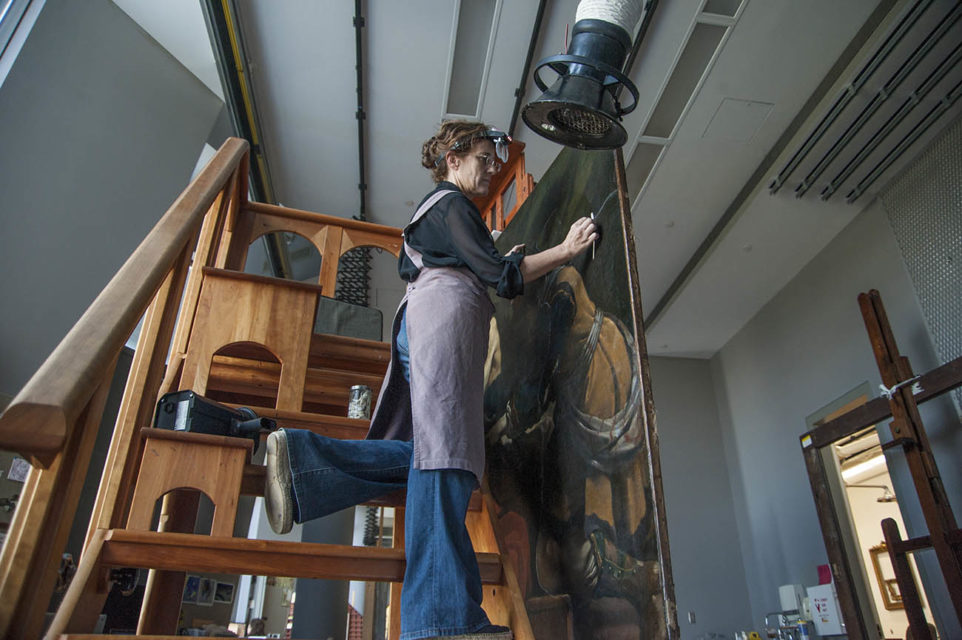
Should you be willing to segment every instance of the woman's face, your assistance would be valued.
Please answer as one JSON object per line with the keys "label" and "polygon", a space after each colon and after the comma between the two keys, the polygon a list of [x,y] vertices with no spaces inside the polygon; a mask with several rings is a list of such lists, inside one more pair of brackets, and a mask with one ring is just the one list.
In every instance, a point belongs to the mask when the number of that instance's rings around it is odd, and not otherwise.
{"label": "woman's face", "polygon": [[485,196],[488,192],[491,179],[499,169],[499,164],[495,152],[495,146],[489,139],[475,141],[468,153],[460,155],[451,152],[447,155],[448,171],[446,178],[460,188],[462,192],[471,197]]}

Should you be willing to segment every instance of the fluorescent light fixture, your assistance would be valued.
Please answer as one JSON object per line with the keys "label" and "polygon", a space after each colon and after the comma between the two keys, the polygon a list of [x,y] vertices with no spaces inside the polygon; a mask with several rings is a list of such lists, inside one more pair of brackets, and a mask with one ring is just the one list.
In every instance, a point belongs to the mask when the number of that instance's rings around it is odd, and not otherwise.
{"label": "fluorescent light fixture", "polygon": [[848,481],[852,478],[877,468],[885,466],[885,459],[883,455],[879,455],[868,460],[855,465],[847,469],[843,470],[841,474],[844,480]]}

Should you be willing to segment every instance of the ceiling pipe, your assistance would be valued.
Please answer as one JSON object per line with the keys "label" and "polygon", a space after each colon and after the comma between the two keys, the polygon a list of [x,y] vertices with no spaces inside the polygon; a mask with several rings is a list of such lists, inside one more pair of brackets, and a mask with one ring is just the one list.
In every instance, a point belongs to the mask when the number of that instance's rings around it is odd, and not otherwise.
{"label": "ceiling pipe", "polygon": [[[522,120],[536,133],[555,142],[580,149],[616,149],[626,142],[627,134],[620,122],[622,116],[632,111],[638,103],[638,90],[621,70],[632,42],[631,31],[640,19],[642,10],[641,0],[580,0],[569,46],[565,54],[545,58],[538,63],[533,75],[534,82],[544,93],[522,109]],[[541,79],[540,73],[547,66],[559,76],[550,87]],[[626,107],[618,98],[621,88],[627,88],[634,99]]]}
{"label": "ceiling pipe", "polygon": [[[854,138],[869,120],[894,93],[902,83],[946,34],[962,15],[962,5],[956,5],[913,51],[909,57],[875,94],[872,99],[860,112],[856,118],[823,156],[795,190],[796,197],[802,197],[841,152]],[[837,185],[830,185],[823,190],[821,197],[825,201],[835,190]]]}
{"label": "ceiling pipe", "polygon": [[[888,169],[914,142],[918,140],[929,127],[955,104],[962,96],[962,82],[959,82],[939,100],[916,126],[903,137],[899,142],[849,193],[846,197],[847,203],[852,203],[870,187],[878,177]],[[904,106],[912,110],[918,103],[908,102]]]}
{"label": "ceiling pipe", "polygon": [[520,84],[515,90],[514,94],[516,98],[508,131],[509,136],[514,137],[518,117],[520,113],[523,99],[526,91],[527,81],[528,75],[530,71],[535,49],[540,36],[547,0],[540,0],[531,34],[523,68]]}
{"label": "ceiling pipe", "polygon": [[365,26],[365,19],[362,13],[362,0],[355,0],[355,14],[353,22],[355,28],[356,44],[356,83],[357,105],[356,116],[358,131],[359,195],[359,209],[357,219],[366,221],[366,191],[367,187],[365,173],[364,124],[367,117],[364,109],[363,88],[363,58],[362,33]]}
{"label": "ceiling pipe", "polygon": [[[245,139],[250,144],[249,187],[254,200],[276,205],[269,169],[261,141],[259,121],[249,80],[249,71],[243,51],[243,43],[236,17],[236,9],[232,0],[204,0],[201,4],[224,93],[226,106],[236,135]],[[265,237],[265,245],[268,261],[275,277],[287,278],[291,272],[286,246],[277,234],[269,234]]]}
{"label": "ceiling pipe", "polygon": [[845,86],[829,110],[787,163],[769,183],[769,194],[775,194],[785,183],[795,170],[851,101],[854,97],[902,40],[911,28],[932,2],[932,0],[924,0],[915,4],[902,18],[899,23],[869,60],[860,70],[849,84]]}
{"label": "ceiling pipe", "polygon": [[[962,59],[962,42],[938,64],[938,65],[905,99],[899,107],[859,150],[823,189],[820,196],[824,200],[828,199],[849,177],[911,113],[956,66]],[[954,101],[951,91],[942,97],[922,122],[916,124],[909,134],[919,133],[910,139],[916,140],[936,119],[931,117],[933,112],[941,115],[940,107],[949,108]],[[903,143],[906,137],[883,158],[883,162],[892,156],[892,161],[905,150]],[[849,195],[847,202],[851,202],[864,192],[865,178],[858,185]]]}
{"label": "ceiling pipe", "polygon": [[249,72],[232,0],[204,0],[202,7],[212,47],[218,62],[217,68],[225,95],[225,99],[235,132],[249,142],[252,158],[250,165],[251,179],[250,187],[255,200],[275,204],[272,186],[263,151],[257,114],[249,81]]}

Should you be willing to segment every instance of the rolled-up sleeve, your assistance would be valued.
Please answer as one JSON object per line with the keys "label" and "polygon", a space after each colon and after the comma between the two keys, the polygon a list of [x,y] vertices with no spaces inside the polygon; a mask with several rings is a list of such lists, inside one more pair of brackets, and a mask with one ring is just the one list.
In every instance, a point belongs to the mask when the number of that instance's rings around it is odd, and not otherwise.
{"label": "rolled-up sleeve", "polygon": [[485,284],[494,288],[498,296],[505,298],[512,298],[523,293],[524,283],[520,268],[520,264],[524,256],[520,253],[502,256],[497,249],[489,232],[477,214],[468,207],[452,206],[447,216],[446,221],[453,247],[460,258]]}

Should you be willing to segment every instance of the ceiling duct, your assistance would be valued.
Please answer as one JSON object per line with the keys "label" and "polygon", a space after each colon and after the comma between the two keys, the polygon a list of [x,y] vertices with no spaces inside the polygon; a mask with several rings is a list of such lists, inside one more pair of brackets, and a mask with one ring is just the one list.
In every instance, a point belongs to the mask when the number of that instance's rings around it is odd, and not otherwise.
{"label": "ceiling duct", "polygon": [[[619,120],[637,106],[638,90],[623,73],[622,68],[631,45],[631,32],[641,16],[641,0],[582,0],[578,7],[570,43],[566,54],[549,57],[539,62],[534,73],[534,81],[543,94],[524,108],[522,114],[523,121],[538,134],[558,143],[582,149],[612,149],[622,146],[628,137]],[[559,75],[550,87],[542,80],[540,73],[546,66]],[[633,101],[626,107],[619,102],[618,95],[621,87],[628,88]]]}
{"label": "ceiling duct", "polygon": [[835,100],[769,185],[772,195],[799,175],[793,191],[800,199],[817,186],[820,199],[825,200],[843,192],[850,204],[869,191],[878,178],[899,161],[914,143],[928,133],[935,133],[934,124],[947,122],[946,113],[958,111],[956,104],[962,92],[962,3],[919,0],[906,9],[887,34],[866,56],[866,60],[843,87]]}

